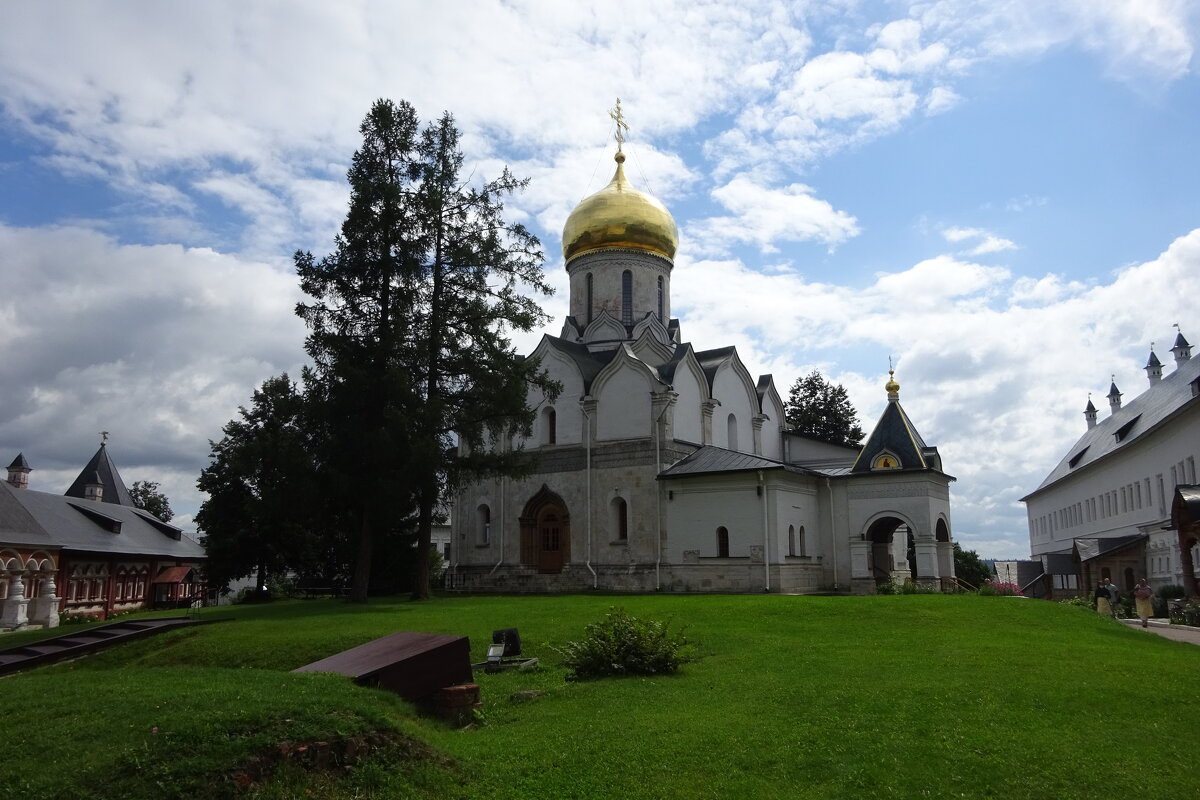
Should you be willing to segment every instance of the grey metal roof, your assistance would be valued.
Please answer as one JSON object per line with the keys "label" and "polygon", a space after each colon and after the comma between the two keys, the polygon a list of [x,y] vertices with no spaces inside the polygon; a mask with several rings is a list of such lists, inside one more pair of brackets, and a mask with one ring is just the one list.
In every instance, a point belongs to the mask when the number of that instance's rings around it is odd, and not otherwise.
{"label": "grey metal roof", "polygon": [[1181,531],[1186,527],[1200,523],[1200,485],[1176,485],[1176,492],[1172,505],[1172,527]]}
{"label": "grey metal roof", "polygon": [[[1124,405],[1081,436],[1035,491],[1026,496],[1031,497],[1051,485],[1113,454],[1156,429],[1168,419],[1185,408],[1200,404],[1200,397],[1193,394],[1192,383],[1200,378],[1200,358],[1191,358]],[[1129,423],[1133,423],[1118,440],[1116,434],[1126,428]]]}
{"label": "grey metal roof", "polygon": [[705,375],[711,394],[716,373],[720,366],[729,360],[736,351],[736,347],[729,346],[720,348],[696,352],[695,355]]}
{"label": "grey metal roof", "polygon": [[659,474],[661,479],[687,475],[750,471],[772,469],[780,469],[800,474],[808,473],[808,469],[791,465],[761,456],[734,451],[706,444]]}
{"label": "grey metal roof", "polygon": [[615,357],[617,349],[613,349],[591,352],[586,345],[569,341],[560,337],[548,336],[546,338],[551,346],[574,361],[580,373],[584,386],[585,393],[590,392],[592,383],[601,370]]}
{"label": "grey metal roof", "polygon": [[108,455],[106,445],[102,443],[98,450],[65,493],[68,497],[85,498],[85,486],[95,482],[97,477],[103,489],[102,499],[104,503],[131,507],[135,505],[115,466]]}
{"label": "grey metal roof", "polygon": [[1092,538],[1075,538],[1074,543],[1074,548],[1078,555],[1081,562],[1112,554],[1118,551],[1145,541],[1149,538],[1146,534],[1136,534],[1128,536]]}
{"label": "grey metal roof", "polygon": [[0,544],[22,544],[81,551],[194,559],[206,556],[203,548],[179,529],[162,522],[142,510],[129,506],[84,500],[74,497],[16,488],[6,483],[0,483]]}

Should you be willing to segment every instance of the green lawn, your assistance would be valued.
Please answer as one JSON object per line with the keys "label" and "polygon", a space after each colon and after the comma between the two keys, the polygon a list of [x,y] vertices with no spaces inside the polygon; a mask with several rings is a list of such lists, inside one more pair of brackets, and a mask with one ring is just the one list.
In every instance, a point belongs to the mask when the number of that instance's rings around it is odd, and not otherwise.
{"label": "green lawn", "polygon": [[[336,601],[301,601],[210,611],[231,621],[165,634],[76,661],[0,680],[6,731],[0,739],[0,786],[12,797],[177,797],[660,798],[1193,796],[1198,782],[1193,743],[1200,728],[1200,648],[1164,640],[1080,609],[1021,599],[911,595],[863,598],[750,596],[466,597],[419,603],[380,600],[359,608]],[[492,629],[518,626],[527,652],[543,659],[539,673],[476,674],[484,696],[482,724],[462,732],[419,716],[391,694],[359,688],[333,675],[291,675],[290,669],[398,629],[470,635],[474,655],[481,661]],[[612,605],[683,624],[700,657],[675,677],[568,683],[551,645],[575,638]],[[352,770],[310,771],[274,758],[282,742],[349,741],[373,743],[375,753]],[[509,699],[522,689],[542,689],[546,695],[526,703]]]}

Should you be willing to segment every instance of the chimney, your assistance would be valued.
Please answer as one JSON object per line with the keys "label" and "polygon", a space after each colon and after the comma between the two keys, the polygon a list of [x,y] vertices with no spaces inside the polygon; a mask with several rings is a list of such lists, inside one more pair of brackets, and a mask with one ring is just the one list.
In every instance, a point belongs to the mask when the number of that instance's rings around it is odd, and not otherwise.
{"label": "chimney", "polygon": [[1110,405],[1110,413],[1115,414],[1121,407],[1121,399],[1122,395],[1119,391],[1115,384],[1115,375],[1114,375],[1110,386],[1110,390],[1107,397]]}
{"label": "chimney", "polygon": [[1149,357],[1145,369],[1151,388],[1162,380],[1162,365],[1154,352],[1152,343]]}
{"label": "chimney", "polygon": [[1084,412],[1085,418],[1087,422],[1087,426],[1089,430],[1093,428],[1097,425],[1097,416],[1098,412],[1089,395],[1088,402]]}
{"label": "chimney", "polygon": [[93,474],[92,480],[84,486],[84,499],[99,502],[103,502],[103,486],[98,472]]}
{"label": "chimney", "polygon": [[1177,366],[1178,367],[1191,358],[1191,347],[1180,331],[1171,350],[1174,355]]}
{"label": "chimney", "polygon": [[8,467],[8,473],[7,482],[14,487],[20,489],[26,489],[28,486],[28,475],[32,470],[21,452]]}

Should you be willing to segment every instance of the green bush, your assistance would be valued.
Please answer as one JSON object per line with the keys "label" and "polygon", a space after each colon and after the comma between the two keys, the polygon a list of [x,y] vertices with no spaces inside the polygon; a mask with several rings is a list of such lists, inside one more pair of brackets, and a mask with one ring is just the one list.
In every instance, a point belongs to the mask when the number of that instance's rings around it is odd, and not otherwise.
{"label": "green bush", "polygon": [[1160,598],[1166,600],[1185,597],[1187,592],[1183,586],[1175,584],[1165,584],[1156,591],[1156,595]]}
{"label": "green bush", "polygon": [[670,622],[633,617],[621,608],[612,608],[601,621],[586,626],[584,640],[568,642],[560,651],[569,670],[567,679],[577,680],[616,675],[649,675],[673,673],[690,658],[690,649],[682,632],[674,633],[669,628]]}
{"label": "green bush", "polygon": [[1092,597],[1078,596],[1058,601],[1059,604],[1077,607],[1089,610],[1095,610],[1095,606]]}
{"label": "green bush", "polygon": [[894,595],[899,593],[899,588],[894,581],[889,579],[889,580],[881,582],[876,585],[876,593],[882,595]]}
{"label": "green bush", "polygon": [[1172,604],[1170,614],[1170,623],[1200,627],[1200,603],[1194,600],[1180,605]]}

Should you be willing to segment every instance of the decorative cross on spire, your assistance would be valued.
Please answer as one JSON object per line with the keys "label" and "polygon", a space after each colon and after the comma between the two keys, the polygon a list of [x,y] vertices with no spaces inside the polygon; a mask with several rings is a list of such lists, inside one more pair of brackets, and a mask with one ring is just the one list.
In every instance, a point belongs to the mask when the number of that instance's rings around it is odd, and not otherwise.
{"label": "decorative cross on spire", "polygon": [[102,438],[101,442],[102,446],[105,445],[109,436],[109,431],[101,431],[99,434]]}
{"label": "decorative cross on spire", "polygon": [[629,130],[629,125],[625,122],[621,108],[621,102],[618,96],[616,100],[615,108],[609,111],[610,116],[614,121],[616,126],[615,135],[615,139],[618,145],[618,152],[622,152],[622,147],[625,140],[624,133]]}

